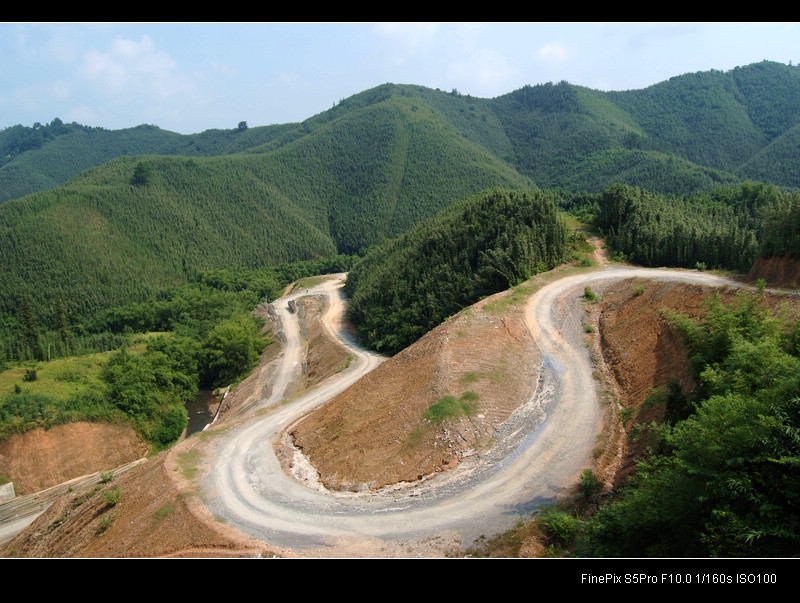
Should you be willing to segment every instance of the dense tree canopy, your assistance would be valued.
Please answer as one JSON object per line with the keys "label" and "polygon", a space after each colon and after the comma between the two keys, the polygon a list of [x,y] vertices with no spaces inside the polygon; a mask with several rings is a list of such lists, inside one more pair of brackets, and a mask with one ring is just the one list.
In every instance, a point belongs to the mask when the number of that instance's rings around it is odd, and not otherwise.
{"label": "dense tree canopy", "polygon": [[592,553],[602,556],[793,556],[800,545],[800,349],[797,345],[797,321],[778,320],[763,308],[759,298],[744,294],[727,305],[715,296],[708,301],[705,321],[699,322],[678,316],[672,317],[686,338],[702,388],[702,397],[695,402],[695,411],[672,427],[662,429],[664,452],[642,463],[636,485],[621,501],[604,507],[591,524]]}
{"label": "dense tree canopy", "polygon": [[556,206],[557,195],[553,193],[496,190],[455,205],[413,231],[377,248],[354,267],[347,279],[346,290],[350,297],[350,315],[365,342],[381,351],[394,354],[411,343],[449,316],[484,296],[510,287],[563,262],[569,256],[569,236]]}

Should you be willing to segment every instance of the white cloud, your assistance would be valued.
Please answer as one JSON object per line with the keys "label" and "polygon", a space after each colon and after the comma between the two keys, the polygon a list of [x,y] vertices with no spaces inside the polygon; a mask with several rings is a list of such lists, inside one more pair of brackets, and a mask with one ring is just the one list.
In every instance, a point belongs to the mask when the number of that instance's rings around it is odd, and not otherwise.
{"label": "white cloud", "polygon": [[145,94],[149,96],[164,99],[190,93],[195,89],[192,81],[180,71],[179,67],[167,52],[158,49],[149,36],[143,35],[139,42],[118,37],[107,52],[92,50],[84,54],[81,70],[81,75],[87,79],[99,90],[116,95]]}
{"label": "white cloud", "polygon": [[568,51],[564,45],[552,43],[548,43],[537,51],[536,56],[540,61],[550,64],[556,64],[564,62],[568,57]]}
{"label": "white cloud", "polygon": [[215,74],[216,73],[226,77],[236,77],[241,75],[240,70],[219,61],[211,61],[211,67]]}
{"label": "white cloud", "polygon": [[379,50],[383,52],[387,61],[395,67],[400,66],[425,54],[433,46],[439,25],[435,23],[379,23],[372,29],[381,46]]}
{"label": "white cloud", "polygon": [[460,87],[465,87],[472,94],[479,96],[494,96],[506,92],[505,86],[509,80],[513,78],[516,72],[509,64],[505,56],[499,52],[491,49],[482,49],[471,53],[468,57],[452,62],[448,68],[448,78],[458,82]]}
{"label": "white cloud", "polygon": [[62,79],[54,82],[50,85],[50,91],[53,97],[59,99],[64,99],[69,98],[72,92],[72,85],[68,80]]}

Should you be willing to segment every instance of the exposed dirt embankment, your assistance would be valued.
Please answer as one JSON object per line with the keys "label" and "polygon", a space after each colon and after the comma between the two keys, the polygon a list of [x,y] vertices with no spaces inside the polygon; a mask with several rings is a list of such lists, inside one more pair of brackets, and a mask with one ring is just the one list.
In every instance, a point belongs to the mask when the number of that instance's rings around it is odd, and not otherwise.
{"label": "exposed dirt embankment", "polygon": [[769,286],[776,287],[800,288],[800,258],[793,258],[786,256],[776,256],[769,258],[758,258],[754,264],[748,276],[751,281],[755,281],[761,278],[765,279]]}
{"label": "exposed dirt embankment", "polygon": [[140,440],[133,429],[125,426],[102,423],[75,423],[53,427],[48,430],[38,429],[10,437],[0,443],[0,471],[13,481],[17,495],[33,493],[64,482],[76,477],[101,471],[106,471],[143,457],[149,452],[149,445]]}
{"label": "exposed dirt embankment", "polygon": [[306,387],[313,387],[346,367],[349,355],[347,351],[333,339],[322,324],[321,317],[326,309],[325,296],[310,296],[301,299],[298,303],[299,312],[303,312],[300,320],[301,334],[307,341],[306,370]]}
{"label": "exposed dirt embankment", "polygon": [[[536,349],[521,312],[500,312],[497,307],[511,292],[506,292],[483,301],[436,328],[413,345],[384,363],[330,402],[306,417],[290,431],[296,446],[302,449],[319,473],[320,481],[329,488],[346,490],[373,489],[400,482],[417,480],[424,476],[456,466],[465,454],[488,443],[493,431],[528,396],[537,376]],[[466,412],[458,411],[453,420],[438,423],[425,418],[426,411],[447,396],[453,396],[452,405],[466,407]]]}
{"label": "exposed dirt embankment", "polygon": [[[93,489],[79,491],[63,496],[27,530],[21,533],[0,551],[0,557],[240,557],[269,556],[278,553],[214,520],[193,492],[190,484],[175,485],[182,480],[178,463],[181,458],[192,459],[192,448],[197,439],[185,440],[177,449],[161,454],[127,473]],[[116,499],[108,493],[119,488],[118,503],[109,504]]]}
{"label": "exposed dirt embankment", "polygon": [[[718,291],[728,303],[736,294],[736,290],[729,288],[719,289],[683,283],[658,281],[646,279],[627,279],[608,286],[602,292],[602,300],[596,309],[603,358],[617,389],[621,406],[629,410],[626,425],[628,431],[635,422],[644,425],[664,419],[664,407],[642,405],[654,388],[666,388],[672,377],[677,378],[684,394],[691,396],[696,388],[691,377],[687,351],[680,336],[663,315],[662,310],[671,310],[701,321],[704,314],[703,301]],[[615,483],[619,484],[635,470],[635,459],[640,458],[647,444],[646,438],[628,438],[621,468],[617,468]],[[779,294],[767,292],[764,298],[766,306],[774,309],[782,307],[796,316],[800,301],[797,294]]]}
{"label": "exposed dirt embankment", "polygon": [[[684,283],[666,282],[644,279],[627,279],[608,286],[602,290],[602,300],[596,309],[599,335],[604,362],[616,387],[620,403],[630,417],[624,426],[629,429],[634,422],[645,424],[663,420],[664,410],[656,406],[642,407],[649,393],[655,388],[666,387],[672,377],[677,377],[685,393],[692,392],[696,386],[690,376],[688,355],[679,335],[661,314],[662,310],[668,309],[696,318],[700,316],[702,301],[714,289]],[[614,483],[618,485],[635,470],[635,460],[640,456],[647,441],[642,438],[635,441],[625,440],[620,466],[616,468]]]}

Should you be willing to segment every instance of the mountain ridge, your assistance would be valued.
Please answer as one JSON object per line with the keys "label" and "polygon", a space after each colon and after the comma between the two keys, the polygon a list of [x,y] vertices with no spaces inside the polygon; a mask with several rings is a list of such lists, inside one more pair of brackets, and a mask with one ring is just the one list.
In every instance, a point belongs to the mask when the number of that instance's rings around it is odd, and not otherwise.
{"label": "mountain ridge", "polygon": [[[7,285],[0,294],[0,312],[13,313],[25,295],[52,314],[55,299],[62,298],[73,318],[126,301],[142,301],[188,279],[198,271],[231,268],[254,269],[341,253],[354,254],[404,233],[454,203],[495,187],[517,190],[556,188],[591,194],[616,183],[636,185],[664,195],[738,185],[748,174],[734,172],[738,165],[752,166],[752,175],[773,175],[777,186],[800,185],[797,162],[800,121],[800,68],[765,62],[725,72],[703,72],[678,76],[640,91],[606,93],[562,82],[527,86],[492,100],[405,84],[385,84],[357,94],[298,124],[215,130],[185,137],[143,125],[123,132],[130,146],[132,133],[147,135],[184,154],[143,154],[119,157],[76,174],[59,187],[0,203],[0,274]],[[70,136],[83,140],[93,134],[56,120],[27,134],[61,133],[0,165],[0,180],[27,161],[65,143]],[[698,164],[691,155],[724,167]]]}
{"label": "mountain ridge", "polygon": [[[344,99],[330,109],[296,124],[279,124],[247,128],[245,121],[232,130],[208,130],[198,134],[180,135],[147,124],[115,132],[53,120],[49,129],[73,131],[48,141],[45,125],[29,129],[17,124],[0,132],[0,200],[7,200],[66,181],[66,167],[51,168],[69,153],[80,158],[81,164],[70,168],[72,174],[118,156],[138,154],[176,154],[196,157],[273,150],[308,135],[343,116],[393,98],[402,97],[428,103],[466,139],[479,144],[543,187],[581,186],[561,181],[530,161],[539,155],[522,155],[524,146],[532,139],[551,142],[568,125],[583,152],[602,149],[655,150],[675,154],[702,167],[731,172],[736,178],[767,179],[778,185],[800,186],[800,177],[753,163],[752,158],[800,123],[800,68],[767,61],[723,71],[714,70],[680,75],[639,90],[605,92],[564,82],[529,85],[490,100],[408,84],[383,84]],[[553,158],[570,160],[575,139],[544,148],[558,151]],[[77,144],[78,137],[98,137],[93,145]],[[57,151],[53,147],[74,138],[73,147]],[[625,183],[648,186],[642,181]],[[528,114],[518,113],[523,106]]]}

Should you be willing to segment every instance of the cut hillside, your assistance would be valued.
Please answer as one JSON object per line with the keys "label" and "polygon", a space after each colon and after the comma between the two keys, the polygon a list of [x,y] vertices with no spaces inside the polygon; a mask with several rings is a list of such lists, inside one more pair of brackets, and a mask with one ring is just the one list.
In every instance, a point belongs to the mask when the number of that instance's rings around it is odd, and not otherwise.
{"label": "cut hillside", "polygon": [[150,451],[150,445],[140,439],[131,426],[83,422],[56,426],[47,430],[37,429],[12,436],[0,442],[0,473],[5,474],[14,484],[16,495],[22,495],[34,493],[83,475],[101,471],[107,471],[143,457]]}
{"label": "cut hillside", "polygon": [[148,460],[135,469],[106,483],[82,488],[64,495],[29,527],[0,549],[0,557],[60,558],[115,557],[252,557],[278,555],[280,551],[270,549],[263,543],[251,539],[215,520],[201,503],[185,476],[193,471],[196,457],[194,450],[201,442],[201,438],[189,438],[174,448]]}
{"label": "cut hillside", "polygon": [[[690,374],[688,356],[680,336],[661,315],[662,309],[669,309],[696,318],[700,316],[702,300],[715,289],[683,283],[666,282],[646,279],[627,279],[598,289],[602,294],[602,302],[594,309],[600,347],[608,377],[616,390],[625,429],[629,431],[634,423],[648,424],[652,421],[663,421],[665,409],[643,405],[652,390],[666,387],[672,377],[676,377],[687,394],[695,388]],[[646,437],[635,440],[628,438],[621,441],[620,464],[613,475],[615,487],[635,470],[636,462],[644,452],[647,444]]]}
{"label": "cut hillside", "polygon": [[328,307],[325,296],[309,296],[298,301],[298,317],[300,321],[301,333],[307,342],[306,363],[305,371],[306,377],[305,383],[306,387],[312,387],[324,381],[329,377],[341,371],[348,365],[350,357],[348,351],[339,344],[325,328],[322,317]]}
{"label": "cut hillside", "polygon": [[800,258],[791,257],[791,256],[782,255],[765,258],[757,258],[747,278],[752,281],[763,278],[769,286],[797,288],[800,286]]}
{"label": "cut hillside", "polygon": [[[696,387],[691,375],[688,353],[680,335],[662,314],[664,310],[680,313],[700,321],[704,314],[703,301],[719,291],[727,302],[737,294],[733,288],[718,289],[685,283],[660,281],[648,279],[626,279],[597,289],[602,295],[602,300],[594,310],[594,319],[599,335],[599,343],[608,375],[615,388],[627,433],[634,434],[654,421],[661,422],[664,418],[665,409],[663,404],[647,404],[648,397],[656,390],[666,390],[673,378],[680,384],[683,393],[691,398]],[[646,436],[631,435],[624,442],[621,466],[617,468],[614,481],[616,487],[635,471],[637,459],[641,458],[649,443]],[[800,308],[800,294],[768,293],[765,297],[766,306],[775,309],[785,307],[787,311],[797,313]]]}
{"label": "cut hillside", "polygon": [[486,299],[459,313],[377,368],[348,389],[289,429],[292,441],[308,458],[318,472],[320,481],[328,488],[343,490],[375,489],[390,484],[413,481],[456,466],[462,457],[491,444],[492,433],[521,403],[529,398],[538,375],[538,354],[518,303],[527,298],[521,290],[509,290]]}

